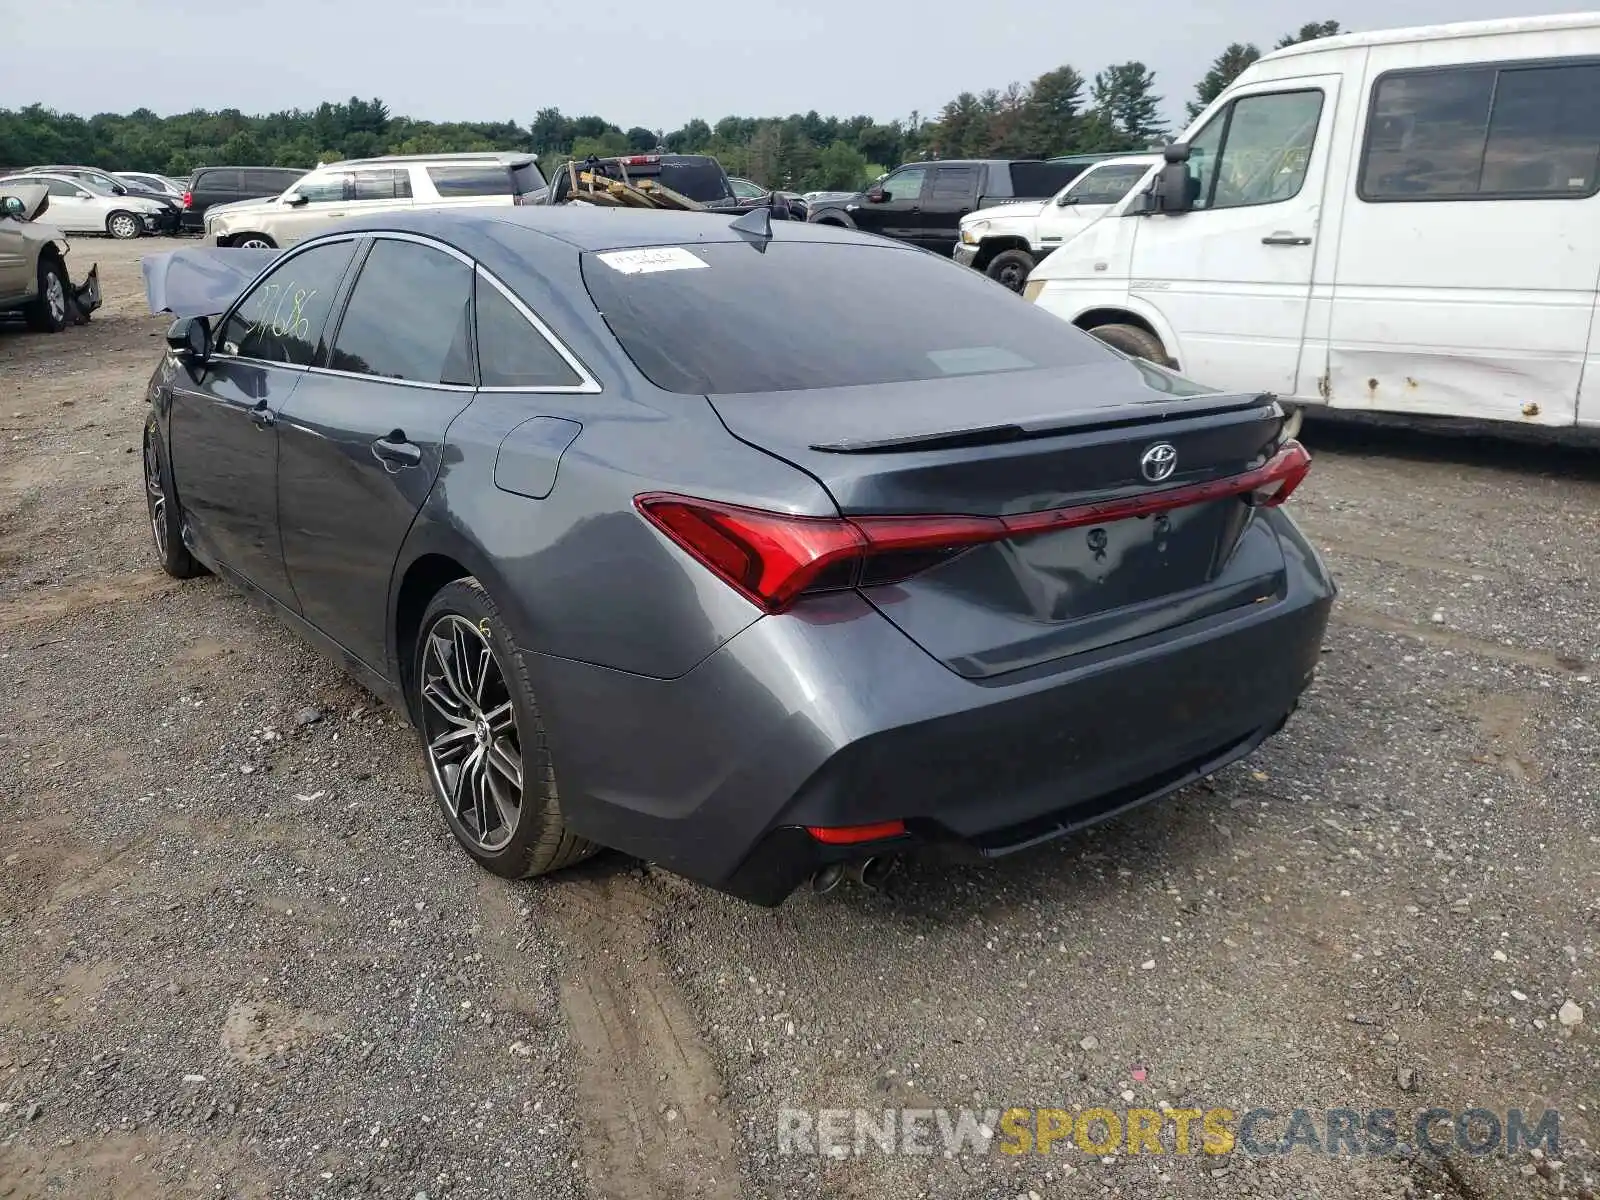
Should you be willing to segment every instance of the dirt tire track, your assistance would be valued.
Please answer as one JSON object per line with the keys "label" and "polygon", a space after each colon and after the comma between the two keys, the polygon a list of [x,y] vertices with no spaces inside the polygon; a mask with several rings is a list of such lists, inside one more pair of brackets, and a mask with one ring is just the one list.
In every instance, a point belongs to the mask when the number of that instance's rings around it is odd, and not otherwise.
{"label": "dirt tire track", "polygon": [[658,949],[655,927],[660,902],[636,878],[581,879],[557,894],[561,936],[578,957],[561,971],[560,996],[571,1037],[587,1192],[595,1200],[738,1200],[742,1195],[735,1138],[722,1103],[722,1082],[687,1004]]}

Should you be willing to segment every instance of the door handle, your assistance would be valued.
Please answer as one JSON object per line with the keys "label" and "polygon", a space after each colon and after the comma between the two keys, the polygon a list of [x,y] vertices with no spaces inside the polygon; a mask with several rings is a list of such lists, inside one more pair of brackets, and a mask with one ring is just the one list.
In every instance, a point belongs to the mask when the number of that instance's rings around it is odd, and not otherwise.
{"label": "door handle", "polygon": [[251,420],[258,429],[268,429],[275,424],[275,413],[267,406],[267,402],[263,400],[257,403],[251,410]]}
{"label": "door handle", "polygon": [[397,469],[418,466],[423,457],[421,448],[408,441],[404,431],[396,429],[385,437],[376,440],[370,445],[374,456],[388,466]]}
{"label": "door handle", "polygon": [[1262,238],[1262,244],[1266,245],[1289,246],[1307,246],[1313,243],[1310,237],[1297,236],[1287,233],[1280,232]]}

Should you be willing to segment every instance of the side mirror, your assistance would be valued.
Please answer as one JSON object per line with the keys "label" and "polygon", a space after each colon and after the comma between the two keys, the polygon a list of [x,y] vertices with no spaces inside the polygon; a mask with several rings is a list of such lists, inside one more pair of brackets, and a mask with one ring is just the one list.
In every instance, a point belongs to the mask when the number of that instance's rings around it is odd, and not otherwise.
{"label": "side mirror", "polygon": [[1078,204],[1078,197],[1070,195],[1063,195],[1057,202],[1059,207],[1066,207]]}
{"label": "side mirror", "polygon": [[75,193],[75,198],[82,199],[93,199],[92,194],[86,191],[80,190]]}
{"label": "side mirror", "polygon": [[128,194],[128,189],[123,185],[114,183],[111,189],[113,193],[120,196]]}
{"label": "side mirror", "polygon": [[207,317],[183,317],[174,321],[167,331],[166,338],[167,345],[179,359],[195,364],[202,363],[209,357],[211,347],[211,333]]}
{"label": "side mirror", "polygon": [[890,198],[890,194],[884,190],[881,186],[875,185],[866,191],[865,198],[869,203],[882,203]]}
{"label": "side mirror", "polygon": [[23,201],[17,196],[7,195],[0,199],[0,215],[20,220],[24,219],[26,208]]}
{"label": "side mirror", "polygon": [[1193,210],[1194,204],[1194,182],[1187,167],[1190,151],[1187,143],[1174,143],[1163,150],[1164,161],[1153,183],[1146,211],[1178,216]]}
{"label": "side mirror", "polygon": [[307,197],[298,193],[292,193],[284,198],[284,202],[290,206],[302,206],[308,203]]}

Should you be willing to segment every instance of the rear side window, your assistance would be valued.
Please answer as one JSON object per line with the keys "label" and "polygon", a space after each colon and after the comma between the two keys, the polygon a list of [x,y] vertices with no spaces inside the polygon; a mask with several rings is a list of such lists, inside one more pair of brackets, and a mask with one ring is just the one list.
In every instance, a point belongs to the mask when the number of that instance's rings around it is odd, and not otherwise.
{"label": "rear side window", "polygon": [[294,177],[287,177],[274,171],[254,170],[242,171],[244,187],[254,195],[265,197],[279,195],[294,181]]}
{"label": "rear side window", "polygon": [[551,344],[491,282],[480,277],[477,282],[478,351],[482,386],[536,389],[579,386],[583,381]]}
{"label": "rear side window", "polygon": [[403,198],[410,198],[412,194],[409,171],[405,169],[358,170],[351,175],[351,200],[381,200]]}
{"label": "rear side window", "polygon": [[453,164],[427,167],[426,173],[441,197],[511,195],[513,190],[510,171],[504,166],[496,164]]}
{"label": "rear side window", "polygon": [[548,184],[536,164],[531,162],[517,164],[510,169],[515,191],[519,194],[533,193],[547,188]]}
{"label": "rear side window", "polygon": [[1588,197],[1600,190],[1600,62],[1575,62],[1501,67],[1491,65],[1385,74],[1374,86],[1357,192],[1366,201],[1390,201]]}
{"label": "rear side window", "polygon": [[664,186],[701,203],[716,202],[734,198],[727,176],[718,162],[712,159],[699,159],[675,160],[668,158],[661,163],[659,179]]}
{"label": "rear side window", "polygon": [[954,200],[972,196],[975,188],[976,167],[964,166],[962,167],[940,167],[935,170],[931,195],[934,200]]}
{"label": "rear side window", "polygon": [[632,361],[656,385],[672,392],[706,394],[809,390],[1075,365],[1097,360],[1105,353],[1090,338],[970,270],[916,249],[813,242],[705,243],[655,252],[649,269],[639,270],[637,252],[585,253],[582,272],[591,297]]}
{"label": "rear side window", "polygon": [[335,336],[329,367],[335,370],[419,383],[472,384],[469,323],[472,270],[458,259],[435,248],[406,241],[378,239],[363,265]]}
{"label": "rear side window", "polygon": [[220,169],[201,173],[196,179],[194,185],[196,190],[227,192],[238,192],[241,188],[241,172],[233,169]]}
{"label": "rear side window", "polygon": [[309,366],[315,359],[331,307],[353,253],[354,242],[341,242],[318,246],[294,255],[262,279],[225,321],[218,340],[223,353],[288,365]]}

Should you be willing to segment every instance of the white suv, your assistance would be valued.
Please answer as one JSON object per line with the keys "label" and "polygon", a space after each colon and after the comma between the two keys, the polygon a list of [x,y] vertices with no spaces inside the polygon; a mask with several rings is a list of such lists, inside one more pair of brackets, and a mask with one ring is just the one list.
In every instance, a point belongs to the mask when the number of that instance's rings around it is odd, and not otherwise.
{"label": "white suv", "polygon": [[534,156],[528,153],[494,152],[372,158],[319,165],[275,198],[214,205],[205,213],[205,240],[213,245],[255,248],[286,248],[342,220],[400,209],[436,209],[463,206],[540,204],[546,201],[549,191]]}

